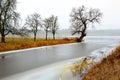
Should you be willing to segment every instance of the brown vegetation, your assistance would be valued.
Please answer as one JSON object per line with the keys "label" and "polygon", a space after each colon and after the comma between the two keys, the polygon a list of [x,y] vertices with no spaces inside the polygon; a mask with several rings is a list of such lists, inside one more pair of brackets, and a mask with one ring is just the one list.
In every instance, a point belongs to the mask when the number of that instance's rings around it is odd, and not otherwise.
{"label": "brown vegetation", "polygon": [[37,39],[36,42],[33,42],[33,39],[29,38],[6,38],[6,43],[0,43],[0,52],[4,51],[15,50],[28,48],[37,47],[46,46],[59,44],[74,43],[76,42],[76,39],[65,39],[67,38],[63,39],[55,39],[57,40],[50,39],[46,41],[45,39]]}
{"label": "brown vegetation", "polygon": [[120,46],[118,46],[112,53],[112,54],[108,56],[108,57],[103,59],[101,63],[98,64],[88,71],[88,72],[83,79],[84,80],[120,80]]}

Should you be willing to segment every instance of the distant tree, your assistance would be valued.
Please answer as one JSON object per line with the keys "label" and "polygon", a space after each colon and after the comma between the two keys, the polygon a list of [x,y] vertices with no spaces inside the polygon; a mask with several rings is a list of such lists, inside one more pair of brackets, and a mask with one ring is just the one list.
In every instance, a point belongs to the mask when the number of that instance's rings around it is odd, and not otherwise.
{"label": "distant tree", "polygon": [[77,34],[75,33],[81,34],[78,40],[78,42],[81,42],[86,35],[86,30],[89,24],[92,23],[92,24],[95,23],[99,23],[102,16],[102,13],[98,10],[100,9],[92,9],[92,8],[88,10],[86,7],[82,6],[81,7],[77,8],[79,9],[73,8],[72,12],[70,16],[71,17],[71,21],[72,27],[71,25],[72,29],[72,35]]}
{"label": "distant tree", "polygon": [[19,14],[15,11],[16,7],[16,2],[17,4],[16,0],[0,0],[0,30],[1,38],[1,42],[5,43],[5,36],[9,34],[9,33],[16,34],[20,34],[18,29],[17,28],[18,24]]}
{"label": "distant tree", "polygon": [[34,35],[34,41],[36,41],[36,38],[39,26],[40,27],[42,27],[42,24],[40,15],[37,13],[33,13],[35,14],[29,15],[26,19],[26,20],[25,26],[29,27],[27,28],[31,30],[28,32],[32,32]]}
{"label": "distant tree", "polygon": [[43,23],[46,34],[45,38],[47,41],[48,37],[48,33],[50,30],[51,26],[51,22],[52,22],[50,18],[51,17],[47,18],[44,20],[42,21],[45,23]]}
{"label": "distant tree", "polygon": [[55,35],[57,31],[59,26],[58,25],[57,19],[58,21],[57,15],[56,18],[53,14],[50,19],[51,21],[51,29],[50,29],[53,35],[53,39],[55,39]]}

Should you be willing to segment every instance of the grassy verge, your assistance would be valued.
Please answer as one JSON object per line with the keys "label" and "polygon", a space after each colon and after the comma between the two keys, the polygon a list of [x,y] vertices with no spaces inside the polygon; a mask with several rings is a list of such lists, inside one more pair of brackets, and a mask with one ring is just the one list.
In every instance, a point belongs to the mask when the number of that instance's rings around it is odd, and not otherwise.
{"label": "grassy verge", "polygon": [[71,43],[75,43],[76,41],[77,40],[72,38],[72,39],[63,38],[65,39],[57,39],[55,40],[51,39],[47,40],[43,39],[37,39],[37,41],[35,42],[33,42],[33,39],[29,38],[6,38],[6,43],[0,43],[0,52],[14,50],[23,49],[35,47],[47,46],[61,44]]}
{"label": "grassy verge", "polygon": [[108,57],[103,59],[101,63],[98,64],[88,71],[88,72],[83,79],[84,80],[120,80],[120,46],[118,46],[112,53],[112,54],[108,56]]}

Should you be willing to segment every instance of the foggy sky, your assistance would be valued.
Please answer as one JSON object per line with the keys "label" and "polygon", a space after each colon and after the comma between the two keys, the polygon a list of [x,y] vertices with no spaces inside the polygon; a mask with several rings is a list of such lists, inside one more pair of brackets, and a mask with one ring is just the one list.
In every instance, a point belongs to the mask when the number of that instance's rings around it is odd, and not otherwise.
{"label": "foggy sky", "polygon": [[18,12],[20,12],[21,16],[23,19],[27,17],[27,15],[31,14],[36,12],[40,14],[43,19],[48,17],[53,14],[56,16],[58,16],[59,22],[58,20],[60,28],[65,29],[65,28],[69,28],[70,24],[70,18],[69,16],[71,12],[72,8],[76,7],[76,8],[83,5],[90,8],[96,8],[100,9],[103,14],[103,16],[102,21],[100,25],[95,25],[95,29],[120,29],[120,0],[18,0],[17,9]]}

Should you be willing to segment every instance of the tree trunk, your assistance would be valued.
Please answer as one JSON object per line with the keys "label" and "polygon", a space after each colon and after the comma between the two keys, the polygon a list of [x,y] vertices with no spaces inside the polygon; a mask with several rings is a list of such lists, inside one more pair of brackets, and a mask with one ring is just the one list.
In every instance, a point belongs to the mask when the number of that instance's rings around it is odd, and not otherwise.
{"label": "tree trunk", "polygon": [[82,42],[84,37],[86,36],[86,28],[87,30],[86,24],[84,24],[84,28],[82,32],[81,31],[81,35],[79,39],[77,39],[77,42]]}
{"label": "tree trunk", "polygon": [[82,33],[80,37],[77,41],[80,42],[82,42],[84,37],[86,36],[86,33]]}
{"label": "tree trunk", "polygon": [[36,40],[36,34],[34,34],[34,43]]}
{"label": "tree trunk", "polygon": [[53,33],[53,38],[55,41],[55,33]]}
{"label": "tree trunk", "polygon": [[5,43],[5,36],[3,35],[1,35],[1,42],[4,43]]}
{"label": "tree trunk", "polygon": [[48,34],[48,31],[46,29],[46,41],[48,38],[47,39]]}

